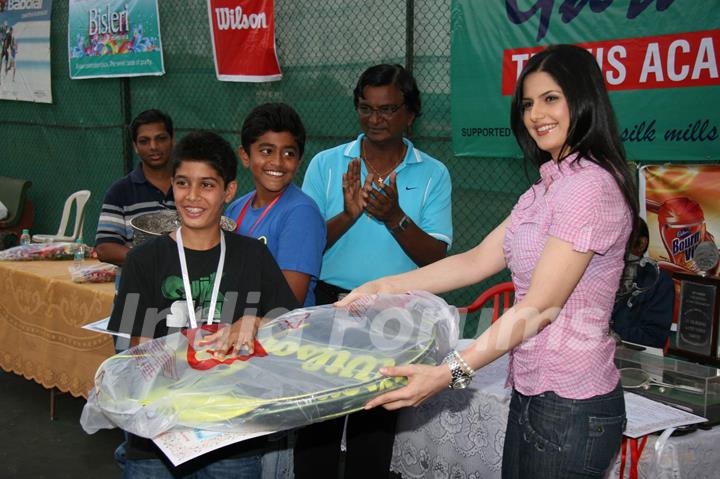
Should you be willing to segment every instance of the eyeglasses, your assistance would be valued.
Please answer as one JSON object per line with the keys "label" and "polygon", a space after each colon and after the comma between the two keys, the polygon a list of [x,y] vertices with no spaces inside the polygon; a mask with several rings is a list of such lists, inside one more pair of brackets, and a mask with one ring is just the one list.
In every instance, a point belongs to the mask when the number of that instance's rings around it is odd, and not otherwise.
{"label": "eyeglasses", "polygon": [[371,117],[373,113],[377,113],[379,117],[386,119],[390,119],[405,103],[397,105],[383,105],[378,108],[373,108],[367,105],[360,105],[356,108],[359,116],[365,118]]}

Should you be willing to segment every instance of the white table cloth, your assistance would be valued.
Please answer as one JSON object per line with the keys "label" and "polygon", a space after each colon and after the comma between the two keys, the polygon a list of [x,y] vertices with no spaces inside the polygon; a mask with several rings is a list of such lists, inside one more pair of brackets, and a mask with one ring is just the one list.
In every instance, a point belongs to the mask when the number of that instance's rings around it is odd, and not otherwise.
{"label": "white table cloth", "polygon": [[[391,468],[407,479],[432,478],[475,479],[501,478],[502,452],[511,391],[504,387],[507,371],[507,355],[478,371],[468,389],[456,391],[450,390],[443,391],[416,408],[407,408],[400,411]],[[645,479],[705,479],[720,478],[720,426],[707,431],[700,430],[683,436],[669,438],[661,452],[660,461],[656,460],[655,444],[658,435],[650,435],[639,464],[639,477]],[[628,450],[625,477],[629,476],[630,454]],[[618,462],[611,477],[618,477]]]}

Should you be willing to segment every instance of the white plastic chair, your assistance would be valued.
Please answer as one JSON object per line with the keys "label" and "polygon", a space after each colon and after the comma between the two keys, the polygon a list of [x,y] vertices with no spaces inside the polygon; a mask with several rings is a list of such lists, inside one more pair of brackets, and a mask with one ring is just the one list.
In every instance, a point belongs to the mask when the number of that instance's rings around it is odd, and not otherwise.
{"label": "white plastic chair", "polygon": [[[80,190],[70,195],[65,202],[59,229],[56,235],[40,234],[32,235],[32,241],[37,243],[54,242],[74,242],[81,235],[84,223],[85,207],[91,195],[90,190]],[[76,210],[74,227],[70,236],[64,235],[68,225],[73,202],[76,206]]]}

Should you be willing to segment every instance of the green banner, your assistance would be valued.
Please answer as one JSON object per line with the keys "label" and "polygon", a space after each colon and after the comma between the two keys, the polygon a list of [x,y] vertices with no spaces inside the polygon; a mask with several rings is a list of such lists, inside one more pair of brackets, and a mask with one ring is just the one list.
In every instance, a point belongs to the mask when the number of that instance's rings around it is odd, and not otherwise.
{"label": "green banner", "polygon": [[720,1],[674,0],[513,0],[498,1],[452,0],[452,29],[451,100],[453,149],[457,156],[498,157],[520,157],[521,153],[509,128],[511,97],[517,77],[529,57],[549,44],[570,43],[582,46],[595,55],[603,72],[618,119],[628,159],[639,161],[720,161],[720,79],[718,64],[720,49]]}
{"label": "green banner", "polygon": [[164,68],[161,42],[157,0],[69,0],[68,53],[70,77],[76,79],[107,77],[122,77],[164,74]]}

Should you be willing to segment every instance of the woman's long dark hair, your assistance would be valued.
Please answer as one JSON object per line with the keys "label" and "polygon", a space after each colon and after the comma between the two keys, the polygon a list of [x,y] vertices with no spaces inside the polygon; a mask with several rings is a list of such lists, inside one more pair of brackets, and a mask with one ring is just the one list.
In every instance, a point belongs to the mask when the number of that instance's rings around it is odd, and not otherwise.
{"label": "woman's long dark hair", "polygon": [[511,127],[524,156],[538,167],[544,163],[552,160],[550,153],[540,149],[526,128],[523,119],[523,85],[527,76],[536,72],[544,72],[550,75],[561,88],[568,104],[570,119],[570,123],[567,140],[561,151],[567,156],[577,153],[576,161],[583,158],[596,164],[610,173],[617,183],[632,214],[633,231],[636,227],[639,210],[636,187],[625,154],[614,113],[603,79],[601,71],[594,57],[587,50],[571,45],[553,45],[538,53],[529,60],[518,79],[512,100],[511,113]]}

